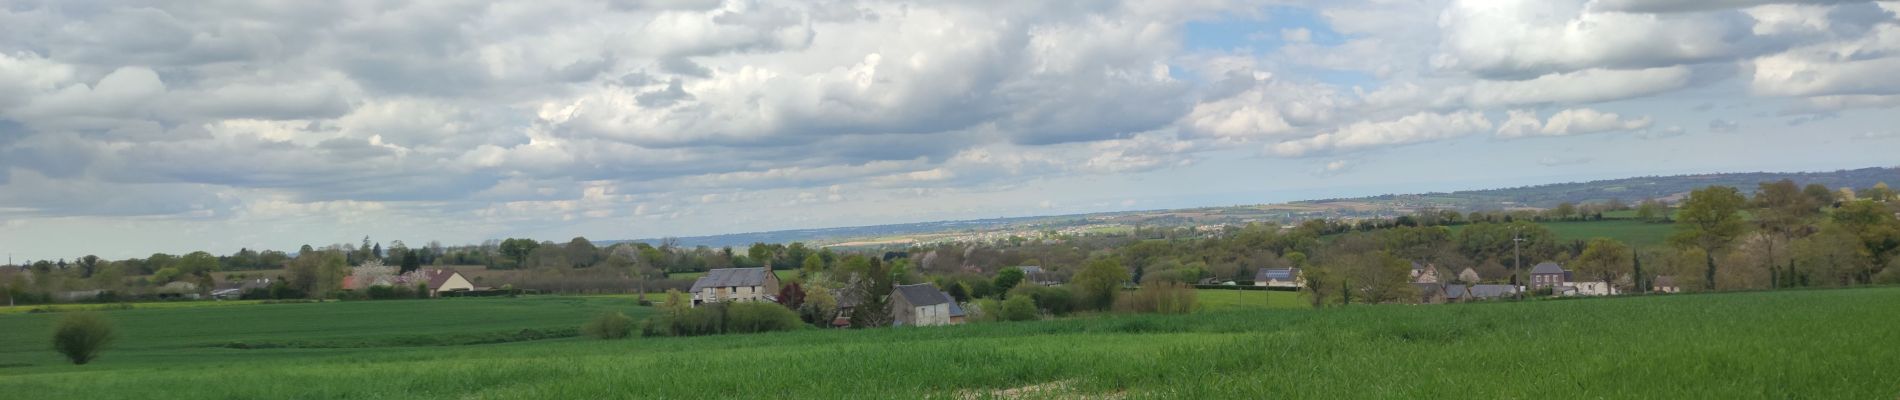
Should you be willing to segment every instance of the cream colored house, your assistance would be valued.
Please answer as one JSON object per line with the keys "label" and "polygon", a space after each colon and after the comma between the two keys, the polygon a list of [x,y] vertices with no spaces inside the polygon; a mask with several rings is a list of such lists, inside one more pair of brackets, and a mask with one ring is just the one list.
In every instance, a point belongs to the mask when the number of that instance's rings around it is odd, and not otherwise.
{"label": "cream colored house", "polygon": [[1254,286],[1293,288],[1298,288],[1304,286],[1304,280],[1299,268],[1269,269],[1265,267],[1257,271],[1254,282]]}
{"label": "cream colored house", "polygon": [[891,301],[893,324],[899,326],[930,326],[960,324],[964,318],[961,307],[958,307],[954,300],[933,285],[928,283],[896,286],[891,295]]}
{"label": "cream colored house", "polygon": [[1410,274],[1413,283],[1443,283],[1435,266],[1428,264],[1422,264],[1417,262],[1413,262]]}
{"label": "cream colored house", "polygon": [[763,302],[771,302],[776,300],[780,282],[774,273],[767,268],[733,268],[712,270],[697,280],[690,289],[693,306],[716,302],[742,302],[746,301]]}
{"label": "cream colored house", "polygon": [[442,292],[465,291],[475,290],[475,285],[458,272],[452,270],[434,269],[432,270],[419,270],[412,273],[417,275],[416,281],[426,282],[431,297],[438,297]]}
{"label": "cream colored house", "polygon": [[1619,294],[1620,292],[1616,290],[1614,286],[1609,283],[1600,281],[1588,281],[1586,282],[1573,282],[1568,285],[1575,288],[1573,294],[1579,296],[1607,296]]}

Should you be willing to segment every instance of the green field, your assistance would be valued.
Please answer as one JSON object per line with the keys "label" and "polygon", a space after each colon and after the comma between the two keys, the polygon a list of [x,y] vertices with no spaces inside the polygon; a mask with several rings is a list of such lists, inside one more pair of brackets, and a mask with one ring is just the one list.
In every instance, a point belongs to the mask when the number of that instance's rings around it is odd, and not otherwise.
{"label": "green field", "polygon": [[1201,312],[1214,312],[1235,310],[1272,308],[1277,309],[1298,309],[1311,307],[1306,299],[1298,292],[1224,290],[1211,289],[1197,289],[1197,299]]}
{"label": "green field", "polygon": [[[215,305],[228,302],[156,303],[170,306],[99,312],[120,326],[120,339],[106,355],[115,361],[100,360],[100,370],[117,365],[133,366],[267,360],[285,356],[297,357],[389,351],[392,347],[515,340],[522,330],[571,330],[586,318],[612,308],[642,317],[651,309],[636,306],[633,299],[585,297],[534,297],[513,299],[497,298],[342,302],[185,307],[190,304]],[[51,325],[62,313],[0,315],[0,367],[0,375],[10,375],[25,367],[53,369],[93,370],[95,366],[78,367],[64,366],[58,355],[48,350]],[[239,350],[231,346],[284,347],[267,350]],[[573,332],[556,332],[572,337]]]}
{"label": "green field", "polygon": [[777,334],[601,341],[576,338],[486,345],[242,350],[203,346],[239,338],[254,340],[361,338],[572,326],[599,309],[629,309],[622,300],[610,298],[472,299],[277,305],[106,311],[129,337],[90,366],[61,365],[43,345],[50,314],[0,315],[0,393],[31,393],[34,399],[277,398],[979,398],[1013,388],[1041,388],[1068,396],[1150,398],[1891,398],[1900,393],[1900,329],[1900,288],[1770,292],[1430,306],[1364,306],[1319,310],[1229,310],[1178,316],[1097,316],[1052,321],[859,331],[812,330]]}

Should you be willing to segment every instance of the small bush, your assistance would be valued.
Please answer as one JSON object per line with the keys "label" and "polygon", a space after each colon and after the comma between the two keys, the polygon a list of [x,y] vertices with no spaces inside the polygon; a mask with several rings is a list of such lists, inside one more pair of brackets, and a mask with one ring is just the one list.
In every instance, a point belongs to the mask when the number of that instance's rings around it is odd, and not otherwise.
{"label": "small bush", "polygon": [[1016,296],[1002,302],[996,312],[996,319],[1004,321],[1025,321],[1039,319],[1039,314],[1036,305],[1031,298],[1022,296]]}
{"label": "small bush", "polygon": [[1038,308],[1052,315],[1060,316],[1069,314],[1075,310],[1077,302],[1074,292],[1067,288],[1058,286],[1046,287],[1030,285],[1026,285],[1012,291],[1009,297],[1030,297]]}
{"label": "small bush", "polygon": [[111,324],[100,316],[90,313],[75,313],[61,319],[56,326],[53,338],[53,348],[76,365],[83,365],[97,358],[100,351],[113,340],[114,336]]}
{"label": "small bush", "polygon": [[621,312],[608,312],[602,314],[593,320],[582,325],[581,330],[585,335],[599,339],[622,339],[628,337],[633,331],[635,322],[632,318]]}
{"label": "small bush", "polygon": [[694,336],[733,333],[749,333],[796,330],[804,325],[798,314],[775,303],[710,303],[691,308],[669,306],[662,314],[648,319],[641,326],[642,336]]}
{"label": "small bush", "polygon": [[735,303],[728,307],[724,324],[726,333],[751,333],[795,330],[805,324],[796,313],[785,307],[772,303],[747,303]]}

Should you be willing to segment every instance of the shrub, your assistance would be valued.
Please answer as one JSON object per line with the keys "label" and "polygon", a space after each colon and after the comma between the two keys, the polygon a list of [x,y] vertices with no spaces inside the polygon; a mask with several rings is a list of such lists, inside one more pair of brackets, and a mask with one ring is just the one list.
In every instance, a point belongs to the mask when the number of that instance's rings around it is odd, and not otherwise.
{"label": "shrub", "polygon": [[53,348],[76,365],[83,365],[97,358],[99,352],[114,339],[112,325],[100,316],[90,313],[75,313],[60,320],[56,326],[53,338]]}
{"label": "shrub", "polygon": [[996,314],[997,320],[1010,321],[1025,321],[1038,319],[1039,315],[1036,304],[1031,298],[1024,296],[1016,296],[1002,302],[998,308]]}
{"label": "shrub", "polygon": [[1032,299],[1036,307],[1052,315],[1066,315],[1074,311],[1076,307],[1076,301],[1074,293],[1065,287],[1046,287],[1030,285],[1020,287],[1012,292],[1010,297],[1026,296]]}
{"label": "shrub", "polygon": [[797,314],[789,309],[772,303],[736,303],[727,306],[724,324],[726,333],[750,333],[794,330],[804,324]]}
{"label": "shrub", "polygon": [[607,312],[582,325],[581,330],[585,335],[599,339],[622,339],[628,337],[632,332],[635,322],[632,318],[621,312]]}
{"label": "shrub", "polygon": [[1131,295],[1123,296],[1117,303],[1116,310],[1125,312],[1175,314],[1185,314],[1193,311],[1197,302],[1196,292],[1193,288],[1187,285],[1175,283],[1153,283],[1144,285]]}
{"label": "shrub", "polygon": [[662,314],[648,319],[640,327],[643,336],[694,336],[733,333],[750,333],[795,330],[804,324],[796,313],[774,303],[747,303],[711,303],[692,308],[667,306]]}

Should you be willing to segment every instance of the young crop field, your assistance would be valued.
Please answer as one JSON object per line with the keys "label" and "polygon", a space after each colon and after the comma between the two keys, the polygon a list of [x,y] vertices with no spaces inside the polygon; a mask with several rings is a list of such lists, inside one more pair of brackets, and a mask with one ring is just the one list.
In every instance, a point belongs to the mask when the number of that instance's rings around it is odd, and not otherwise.
{"label": "young crop field", "polygon": [[1169,316],[1098,315],[1049,321],[872,330],[808,330],[790,333],[603,341],[580,338],[459,346],[235,349],[203,346],[230,340],[286,340],[457,334],[466,331],[574,326],[601,309],[630,309],[614,298],[537,298],[268,305],[103,312],[124,328],[125,340],[88,366],[62,365],[45,347],[46,323],[59,314],[0,315],[0,394],[31,393],[34,399],[261,398],[495,398],[986,398],[1005,395],[1057,398],[1892,398],[1900,394],[1900,334],[1900,287],[1421,306],[1360,306],[1326,309],[1235,309]]}
{"label": "young crop field", "polygon": [[[118,360],[77,368],[82,371],[113,364],[158,366],[195,364],[206,361],[266,359],[285,354],[304,356],[353,349],[372,349],[402,346],[437,346],[470,343],[493,343],[552,336],[571,337],[581,322],[606,310],[619,310],[639,318],[651,312],[649,307],[638,307],[632,298],[576,297],[530,297],[371,301],[213,306],[232,302],[151,303],[162,307],[138,304],[129,310],[97,311],[117,325],[119,338],[105,355]],[[50,333],[54,322],[65,312],[0,315],[0,367],[0,375],[12,374],[21,366],[57,367],[64,361],[50,349]]]}
{"label": "young crop field", "polygon": [[1297,309],[1310,308],[1310,302],[1298,292],[1204,289],[1196,289],[1197,299],[1201,312],[1214,312],[1234,310],[1259,309]]}

